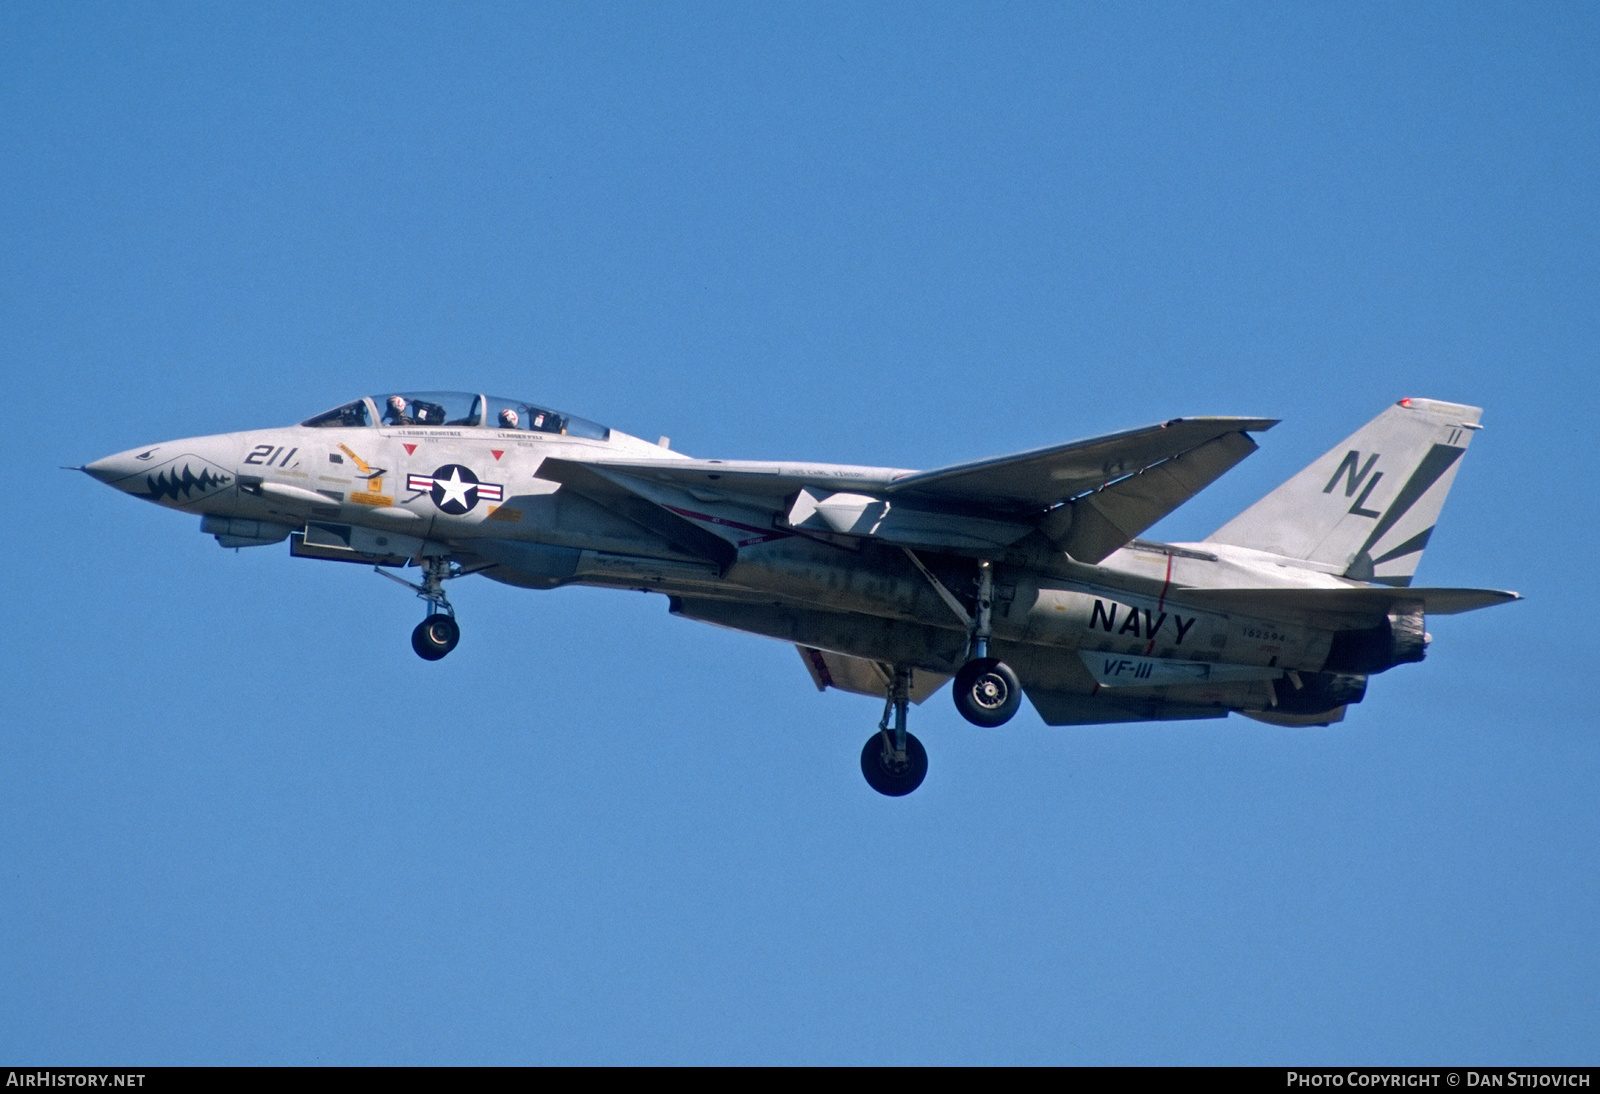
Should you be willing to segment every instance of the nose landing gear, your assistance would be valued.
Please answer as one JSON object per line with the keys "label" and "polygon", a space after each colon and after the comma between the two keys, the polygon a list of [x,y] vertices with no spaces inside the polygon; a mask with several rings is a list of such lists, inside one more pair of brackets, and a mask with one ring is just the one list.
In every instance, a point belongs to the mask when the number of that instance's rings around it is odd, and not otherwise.
{"label": "nose landing gear", "polygon": [[419,657],[430,661],[439,660],[456,647],[460,637],[460,629],[453,616],[441,613],[433,613],[414,629],[412,636],[412,647]]}
{"label": "nose landing gear", "polygon": [[422,584],[412,583],[374,566],[375,572],[413,590],[429,604],[430,614],[412,632],[412,646],[417,655],[425,660],[434,661],[441,659],[455,648],[460,638],[460,628],[454,617],[454,610],[443,591],[442,582],[463,575],[459,568],[453,569],[448,558],[430,557],[423,560],[424,576]]}
{"label": "nose landing gear", "polygon": [[[921,742],[906,729],[911,669],[896,667],[878,732],[868,739],[861,753],[861,766],[864,777],[872,789],[887,796],[897,797],[909,794],[921,785],[928,770],[928,756]],[[894,727],[889,727],[892,712]]]}

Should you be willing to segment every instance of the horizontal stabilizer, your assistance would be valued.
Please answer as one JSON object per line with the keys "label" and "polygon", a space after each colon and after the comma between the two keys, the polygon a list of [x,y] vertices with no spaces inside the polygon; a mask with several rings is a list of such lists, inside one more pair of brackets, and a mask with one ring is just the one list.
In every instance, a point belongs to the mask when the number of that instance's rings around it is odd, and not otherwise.
{"label": "horizontal stabilizer", "polygon": [[1473,588],[1382,587],[1325,588],[1186,589],[1173,591],[1167,599],[1207,610],[1268,618],[1297,615],[1311,622],[1337,627],[1367,621],[1376,621],[1397,610],[1420,607],[1426,615],[1452,615],[1519,600],[1521,596],[1514,592]]}
{"label": "horizontal stabilizer", "polygon": [[[797,645],[797,649],[819,691],[832,687],[839,690],[881,698],[886,698],[892,680],[889,670],[876,661]],[[919,704],[937,691],[950,677],[916,669],[912,674],[909,696],[913,703]]]}

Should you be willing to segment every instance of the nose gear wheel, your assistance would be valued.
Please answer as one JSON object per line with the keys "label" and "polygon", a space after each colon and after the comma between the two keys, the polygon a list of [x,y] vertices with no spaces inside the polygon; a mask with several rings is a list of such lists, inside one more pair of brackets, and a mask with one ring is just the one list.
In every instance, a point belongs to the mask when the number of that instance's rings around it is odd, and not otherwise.
{"label": "nose gear wheel", "polygon": [[922,745],[906,728],[912,669],[895,666],[888,690],[885,709],[876,734],[869,738],[862,751],[861,764],[863,775],[871,788],[886,796],[897,797],[907,795],[921,785],[927,773],[928,757]]}
{"label": "nose gear wheel", "polygon": [[883,795],[894,797],[905,796],[919,787],[927,774],[928,764],[927,754],[921,742],[913,735],[906,733],[904,750],[895,749],[891,733],[881,731],[869,738],[861,752],[861,766],[864,777],[871,788]]}
{"label": "nose gear wheel", "polygon": [[440,613],[431,615],[414,629],[412,637],[413,650],[425,660],[434,661],[442,658],[455,648],[460,639],[460,628],[452,616]]}

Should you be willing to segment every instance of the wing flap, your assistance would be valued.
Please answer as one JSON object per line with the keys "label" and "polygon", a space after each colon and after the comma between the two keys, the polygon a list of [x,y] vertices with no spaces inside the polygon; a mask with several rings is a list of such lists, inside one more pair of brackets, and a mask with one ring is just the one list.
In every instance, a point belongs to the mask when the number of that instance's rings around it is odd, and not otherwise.
{"label": "wing flap", "polygon": [[1244,432],[1234,431],[1213,438],[1196,447],[1049,512],[1039,523],[1040,531],[1076,560],[1094,565],[1121,548],[1258,449],[1254,441]]}

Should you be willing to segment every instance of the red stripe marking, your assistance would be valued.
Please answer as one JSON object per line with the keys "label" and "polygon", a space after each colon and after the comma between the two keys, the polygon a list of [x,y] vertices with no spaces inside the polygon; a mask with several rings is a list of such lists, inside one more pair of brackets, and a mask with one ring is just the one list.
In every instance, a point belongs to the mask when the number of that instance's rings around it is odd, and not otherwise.
{"label": "red stripe marking", "polygon": [[[1158,601],[1158,613],[1164,614],[1164,606],[1165,598],[1170,587],[1173,562],[1173,555],[1168,552],[1167,557],[1166,573],[1164,586]],[[1156,636],[1152,633],[1145,652],[1146,657],[1152,652]]]}
{"label": "red stripe marking", "polygon": [[823,691],[829,686],[834,686],[834,682],[828,669],[825,660],[819,650],[807,647],[806,652],[809,659],[816,670],[818,676],[823,682]]}
{"label": "red stripe marking", "polygon": [[687,518],[760,534],[754,538],[737,541],[739,547],[790,537],[790,533],[767,529],[738,522],[669,505],[662,506],[674,513]]}

